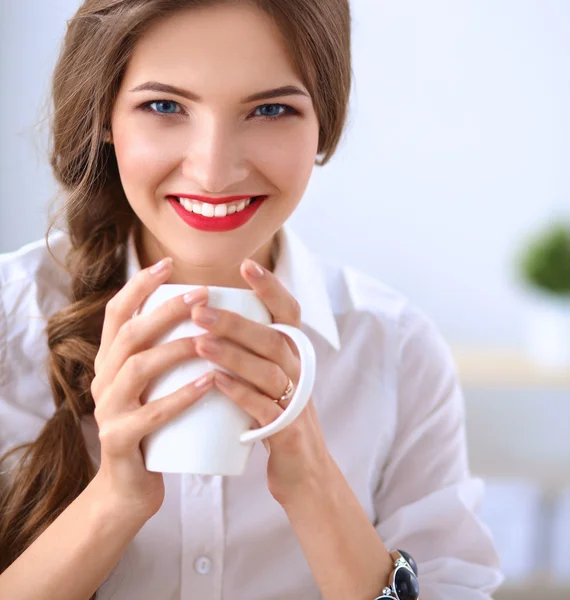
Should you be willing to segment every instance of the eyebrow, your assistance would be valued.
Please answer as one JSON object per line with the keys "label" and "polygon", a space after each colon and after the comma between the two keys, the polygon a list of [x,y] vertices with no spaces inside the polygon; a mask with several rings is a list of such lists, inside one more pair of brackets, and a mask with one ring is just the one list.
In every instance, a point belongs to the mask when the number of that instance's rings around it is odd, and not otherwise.
{"label": "eyebrow", "polygon": [[[175,94],[186,98],[195,102],[202,102],[202,98],[193,92],[179,87],[154,81],[148,81],[130,90],[130,92],[149,91],[154,91],[164,93]],[[241,102],[244,104],[252,102],[286,96],[298,95],[310,97],[308,93],[293,85],[287,85],[277,88],[258,92],[242,99]]]}

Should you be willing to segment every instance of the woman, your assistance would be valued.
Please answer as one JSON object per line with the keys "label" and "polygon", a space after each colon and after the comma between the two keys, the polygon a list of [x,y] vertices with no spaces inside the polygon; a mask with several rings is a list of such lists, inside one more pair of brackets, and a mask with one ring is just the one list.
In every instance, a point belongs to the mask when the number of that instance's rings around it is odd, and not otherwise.
{"label": "woman", "polygon": [[[317,260],[284,224],[300,202],[314,164],[327,164],[338,143],[345,119],[350,86],[350,22],[348,0],[270,0],[213,2],[196,0],[86,0],[70,22],[53,78],[52,168],[65,193],[66,231],[32,244],[1,258],[0,292],[2,452],[10,451],[5,459],[0,530],[0,597],[16,599],[180,599],[369,599],[394,596],[395,547],[404,549],[418,561],[422,600],[485,600],[501,581],[493,544],[474,512],[481,497],[480,481],[472,479],[467,468],[461,394],[447,347],[432,322],[400,294],[362,274]],[[226,312],[208,310],[206,287],[188,297],[172,299],[152,318],[132,316],[146,297],[163,282],[253,288],[276,321],[304,328],[318,355],[317,379],[310,404],[294,424],[255,448],[244,476],[231,478],[152,473],[144,469],[140,439],[170,420],[216,386],[263,425],[274,420],[286,405],[288,383],[298,377],[298,359],[279,333]],[[240,380],[215,372],[159,402],[143,405],[139,396],[153,376],[191,356],[202,356],[238,375]],[[175,323],[191,317],[210,332],[193,343],[184,340],[152,348],[152,342]],[[413,576],[405,563],[399,598],[417,598]],[[30,444],[20,457],[18,444]]]}

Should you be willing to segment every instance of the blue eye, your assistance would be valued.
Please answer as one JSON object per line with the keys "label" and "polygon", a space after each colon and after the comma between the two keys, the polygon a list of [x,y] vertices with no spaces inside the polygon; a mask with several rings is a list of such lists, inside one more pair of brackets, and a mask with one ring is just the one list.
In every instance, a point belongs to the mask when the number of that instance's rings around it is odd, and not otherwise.
{"label": "blue eye", "polygon": [[282,104],[266,104],[256,108],[256,110],[270,109],[276,109],[282,108],[284,111],[276,113],[275,110],[270,110],[269,113],[271,114],[265,114],[259,115],[263,118],[270,119],[275,119],[279,118],[283,115],[291,113],[295,111],[289,106]]}
{"label": "blue eye", "polygon": [[[168,109],[177,107],[179,103],[169,100],[159,100],[157,101],[153,101],[143,104],[143,108],[144,107],[153,111],[151,112],[156,112],[161,115],[166,114],[180,114]],[[157,110],[151,109],[151,105],[159,105],[166,106],[167,110],[165,112],[161,112],[161,109]]]}
{"label": "blue eye", "polygon": [[[176,112],[176,107],[181,108],[179,103],[171,100],[162,99],[147,102],[140,105],[140,109],[154,114],[161,117],[172,115],[182,115],[186,113],[182,110]],[[298,114],[296,110],[290,106],[282,104],[265,104],[255,108],[254,115],[259,109],[265,113],[256,116],[262,120],[274,120],[282,118],[288,115]],[[153,105],[156,105],[157,109],[153,108]]]}

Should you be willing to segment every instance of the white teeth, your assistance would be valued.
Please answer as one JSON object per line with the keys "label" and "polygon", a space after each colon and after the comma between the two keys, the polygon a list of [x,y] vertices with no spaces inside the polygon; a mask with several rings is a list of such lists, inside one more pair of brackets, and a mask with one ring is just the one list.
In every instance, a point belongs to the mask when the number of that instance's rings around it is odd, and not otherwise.
{"label": "white teeth", "polygon": [[215,208],[213,204],[203,203],[202,206],[202,216],[209,217],[213,217]]}
{"label": "white teeth", "polygon": [[179,201],[182,206],[187,210],[190,212],[192,211],[192,201],[188,199],[184,198],[179,198]]}
{"label": "white teeth", "polygon": [[214,209],[214,216],[217,217],[225,217],[227,214],[228,205],[222,204],[220,205],[216,205]]}
{"label": "white teeth", "polygon": [[186,209],[187,211],[207,217],[223,217],[242,211],[250,204],[252,200],[251,198],[237,202],[226,204],[221,204],[215,205],[185,198],[179,198],[178,199],[182,207]]}

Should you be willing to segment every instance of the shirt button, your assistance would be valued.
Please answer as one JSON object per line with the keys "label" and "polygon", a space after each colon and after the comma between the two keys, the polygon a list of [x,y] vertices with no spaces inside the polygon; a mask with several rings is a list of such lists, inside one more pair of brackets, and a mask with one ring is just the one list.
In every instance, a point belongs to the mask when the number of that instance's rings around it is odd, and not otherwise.
{"label": "shirt button", "polygon": [[211,569],[212,561],[207,557],[203,556],[196,559],[194,563],[194,569],[198,574],[205,575],[209,573]]}

